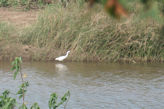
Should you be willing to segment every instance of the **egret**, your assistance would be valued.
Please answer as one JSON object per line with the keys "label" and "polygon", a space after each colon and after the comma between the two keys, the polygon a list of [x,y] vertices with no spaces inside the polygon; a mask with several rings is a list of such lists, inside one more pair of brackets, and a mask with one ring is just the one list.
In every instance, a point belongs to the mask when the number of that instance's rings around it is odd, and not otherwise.
{"label": "egret", "polygon": [[68,50],[65,56],[62,56],[58,57],[54,60],[61,61],[62,61],[67,58],[69,53],[71,52],[69,51]]}

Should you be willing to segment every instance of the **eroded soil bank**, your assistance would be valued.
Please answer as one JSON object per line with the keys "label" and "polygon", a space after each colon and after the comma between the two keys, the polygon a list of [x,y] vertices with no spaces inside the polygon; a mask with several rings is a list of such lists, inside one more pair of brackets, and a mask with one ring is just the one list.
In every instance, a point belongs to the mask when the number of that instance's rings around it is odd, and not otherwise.
{"label": "eroded soil bank", "polygon": [[[10,33],[3,36],[5,37],[0,37],[0,60],[11,60],[16,56],[22,56],[24,60],[31,60],[33,55],[37,50],[38,52],[40,51],[36,48],[28,45],[24,45],[19,42],[18,39],[19,35],[19,31],[21,31],[25,28],[32,25],[33,24],[37,21],[38,14],[40,10],[34,10],[24,11],[20,8],[21,9],[15,8],[2,8],[1,6],[0,11],[0,23],[2,23],[1,28],[2,26],[2,30],[1,32],[2,34],[5,33],[5,31],[11,30],[12,33]],[[11,35],[9,36],[5,36],[7,35]],[[4,22],[4,26],[3,24]],[[10,26],[8,27],[6,26]],[[10,27],[11,26],[11,29]]]}
{"label": "eroded soil bank", "polygon": [[23,28],[28,26],[32,24],[36,21],[38,14],[39,10],[38,10],[22,11],[21,9],[9,8],[2,8],[1,6],[0,11],[0,21],[6,22],[11,24],[18,28]]}

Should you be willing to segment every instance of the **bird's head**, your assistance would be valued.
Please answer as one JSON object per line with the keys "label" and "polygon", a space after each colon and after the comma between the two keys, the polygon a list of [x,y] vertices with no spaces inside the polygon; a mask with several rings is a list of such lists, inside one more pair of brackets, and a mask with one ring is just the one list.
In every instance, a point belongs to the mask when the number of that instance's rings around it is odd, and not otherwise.
{"label": "bird's head", "polygon": [[71,52],[69,51],[67,51],[67,54]]}

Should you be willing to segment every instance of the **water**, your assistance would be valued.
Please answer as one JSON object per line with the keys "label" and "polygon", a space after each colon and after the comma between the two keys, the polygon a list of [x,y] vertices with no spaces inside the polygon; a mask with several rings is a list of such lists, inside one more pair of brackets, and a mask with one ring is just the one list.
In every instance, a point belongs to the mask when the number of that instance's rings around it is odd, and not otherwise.
{"label": "water", "polygon": [[[61,97],[68,89],[71,93],[71,97],[67,105],[67,109],[163,109],[164,107],[164,64],[153,64],[149,65],[139,64],[112,64],[80,63],[68,63],[70,62],[64,63],[45,63],[36,62],[32,63],[23,63],[23,72],[27,74],[26,80],[30,82],[30,86],[28,90],[26,98],[27,104],[29,107],[34,102],[38,102],[39,106],[40,104],[41,109],[48,109],[48,104],[49,96],[52,92],[56,92]],[[0,63],[0,93],[6,89],[8,89],[13,93],[17,91],[20,83],[19,75],[16,80],[13,80],[13,75],[10,71],[10,67],[11,67],[9,63]],[[58,108],[63,109],[63,107]]]}

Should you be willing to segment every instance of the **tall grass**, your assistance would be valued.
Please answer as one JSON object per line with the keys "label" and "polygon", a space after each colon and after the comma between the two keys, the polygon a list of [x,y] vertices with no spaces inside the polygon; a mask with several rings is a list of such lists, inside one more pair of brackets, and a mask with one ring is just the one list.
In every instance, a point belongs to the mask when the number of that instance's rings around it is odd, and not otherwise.
{"label": "tall grass", "polygon": [[88,5],[77,5],[77,3],[70,3],[66,8],[58,4],[52,6],[48,6],[40,15],[37,22],[32,26],[24,31],[20,38],[22,43],[25,44],[32,45],[39,48],[43,49],[44,53],[44,57],[52,60],[58,55],[63,54],[66,50],[71,50],[71,55],[69,58],[70,60],[79,61],[117,61],[121,60],[132,61],[160,61],[164,59],[164,41],[163,37],[160,32],[161,25],[151,19],[147,20],[138,20],[136,15],[131,16],[128,20],[116,20],[109,17],[102,9],[99,5],[91,9],[86,9]]}
{"label": "tall grass", "polygon": [[13,36],[14,30],[13,26],[12,26],[9,24],[4,22],[0,22],[0,42],[1,40],[5,40],[9,39],[10,36]]}
{"label": "tall grass", "polygon": [[18,37],[18,30],[17,32],[13,25],[10,24],[5,22],[0,22],[0,60],[10,60],[14,58],[14,56],[18,55],[16,54],[20,54],[22,53],[17,53],[21,47]]}

